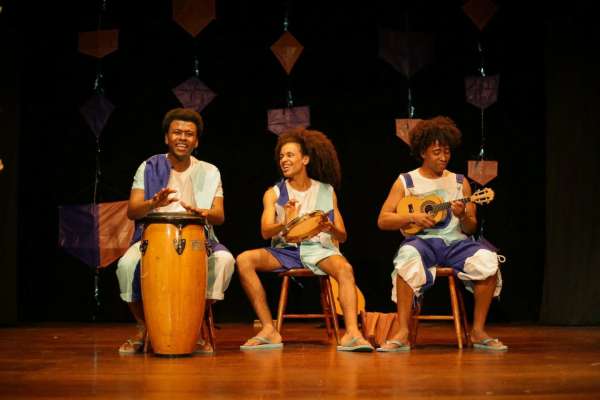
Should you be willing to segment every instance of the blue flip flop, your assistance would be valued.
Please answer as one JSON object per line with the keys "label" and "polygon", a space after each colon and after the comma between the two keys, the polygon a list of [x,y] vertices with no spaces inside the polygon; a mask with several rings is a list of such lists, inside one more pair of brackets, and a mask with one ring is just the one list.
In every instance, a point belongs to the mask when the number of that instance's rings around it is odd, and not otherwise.
{"label": "blue flip flop", "polygon": [[490,346],[490,343],[495,342],[500,343],[499,339],[497,338],[487,338],[477,342],[473,343],[473,347],[476,349],[492,351],[504,351],[508,350],[508,346],[507,346],[503,344],[500,346]]}
{"label": "blue flip flop", "polygon": [[253,345],[241,345],[239,350],[266,350],[283,349],[283,343],[273,343],[270,339],[260,336],[256,336],[248,340],[256,340],[261,344]]}
{"label": "blue flip flop", "polygon": [[378,352],[406,352],[411,350],[411,349],[410,345],[398,340],[386,340],[385,344],[395,345],[394,346],[396,347],[386,348],[380,347],[375,350]]}
{"label": "blue flip flop", "polygon": [[375,349],[369,344],[365,344],[355,345],[358,340],[363,339],[359,337],[354,337],[348,342],[344,345],[338,345],[337,347],[337,351],[358,352],[371,352]]}

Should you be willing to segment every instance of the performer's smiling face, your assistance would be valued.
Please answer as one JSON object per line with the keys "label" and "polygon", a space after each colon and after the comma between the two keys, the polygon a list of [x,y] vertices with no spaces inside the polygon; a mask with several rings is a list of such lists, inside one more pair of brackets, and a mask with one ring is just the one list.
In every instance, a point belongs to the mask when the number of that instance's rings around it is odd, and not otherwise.
{"label": "performer's smiling face", "polygon": [[279,156],[279,164],[284,177],[288,178],[296,175],[305,169],[309,162],[309,158],[307,155],[303,155],[300,144],[293,142],[282,145]]}
{"label": "performer's smiling face", "polygon": [[420,153],[423,160],[423,167],[428,169],[440,176],[446,168],[451,156],[450,146],[441,144],[437,141],[430,145],[424,152]]}
{"label": "performer's smiling face", "polygon": [[191,155],[193,150],[198,146],[197,128],[195,123],[187,121],[175,120],[171,122],[168,132],[165,136],[165,143],[168,145],[169,153],[179,160],[183,160]]}

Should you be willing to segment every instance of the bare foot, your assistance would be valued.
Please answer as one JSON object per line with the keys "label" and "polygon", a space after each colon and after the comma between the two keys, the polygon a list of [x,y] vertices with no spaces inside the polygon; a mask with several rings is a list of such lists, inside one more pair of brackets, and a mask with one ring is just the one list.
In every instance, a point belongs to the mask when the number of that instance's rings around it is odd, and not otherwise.
{"label": "bare foot", "polygon": [[410,344],[408,338],[408,332],[404,333],[399,332],[392,337],[387,339],[384,344],[379,347],[380,351],[396,351],[399,349],[405,349],[406,347],[410,348]]}

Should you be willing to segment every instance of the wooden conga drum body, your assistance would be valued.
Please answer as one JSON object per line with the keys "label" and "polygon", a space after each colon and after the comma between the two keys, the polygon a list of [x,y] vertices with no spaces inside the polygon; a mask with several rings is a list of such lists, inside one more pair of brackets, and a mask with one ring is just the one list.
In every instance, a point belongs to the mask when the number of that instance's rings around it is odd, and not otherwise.
{"label": "wooden conga drum body", "polygon": [[149,336],[155,354],[167,356],[180,356],[194,353],[204,315],[207,280],[207,253],[203,218],[184,213],[154,213],[142,220],[145,228],[142,237],[141,282],[144,311]]}

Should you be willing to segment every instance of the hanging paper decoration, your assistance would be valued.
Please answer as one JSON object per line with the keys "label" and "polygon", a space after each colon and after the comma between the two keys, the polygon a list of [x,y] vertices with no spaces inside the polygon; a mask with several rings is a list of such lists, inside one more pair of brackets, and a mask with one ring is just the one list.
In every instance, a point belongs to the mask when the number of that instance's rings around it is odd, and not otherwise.
{"label": "hanging paper decoration", "polygon": [[81,53],[89,55],[96,58],[102,58],[118,49],[118,30],[95,30],[97,31],[83,32],[79,32],[79,50]]}
{"label": "hanging paper decoration", "polygon": [[200,112],[216,97],[216,94],[201,81],[195,77],[191,77],[173,89],[174,94],[184,107],[193,109]]}
{"label": "hanging paper decoration", "polygon": [[402,32],[386,30],[379,30],[379,56],[393,66],[399,72],[409,79],[417,72],[432,61],[433,57],[434,43],[434,38],[433,34],[425,32]]}
{"label": "hanging paper decoration", "polygon": [[481,32],[491,19],[496,12],[497,8],[496,4],[491,0],[470,0],[463,6],[463,10],[465,13],[478,28]]}
{"label": "hanging paper decoration", "polygon": [[466,98],[467,102],[483,110],[496,102],[497,98],[499,82],[499,75],[495,75],[493,76],[484,76],[480,77],[474,76],[465,78],[465,84]]}
{"label": "hanging paper decoration", "polygon": [[106,267],[123,255],[128,248],[134,232],[134,223],[127,218],[127,200],[118,202],[67,206],[59,206],[59,246],[71,255],[79,259],[92,268],[100,267]]}
{"label": "hanging paper decoration", "polygon": [[173,10],[173,19],[185,30],[191,35],[195,37],[213,20],[216,18],[215,5],[215,0],[173,0],[172,6]]}
{"label": "hanging paper decoration", "polygon": [[468,163],[468,177],[483,186],[496,177],[498,172],[498,161],[473,160],[469,160]]}
{"label": "hanging paper decoration", "polygon": [[80,112],[97,138],[99,138],[108,120],[114,109],[114,106],[105,96],[96,94],[90,97],[80,108]]}
{"label": "hanging paper decoration", "polygon": [[277,58],[288,75],[290,75],[292,69],[303,51],[303,47],[293,35],[286,30],[279,39],[271,46],[271,50]]}
{"label": "hanging paper decoration", "polygon": [[294,107],[268,110],[268,129],[275,134],[278,135],[289,129],[300,127],[307,128],[310,124],[310,110],[308,106],[304,106],[300,107]]}
{"label": "hanging paper decoration", "polygon": [[401,139],[408,145],[410,146],[410,132],[418,123],[422,121],[422,119],[414,119],[396,119],[396,135]]}

